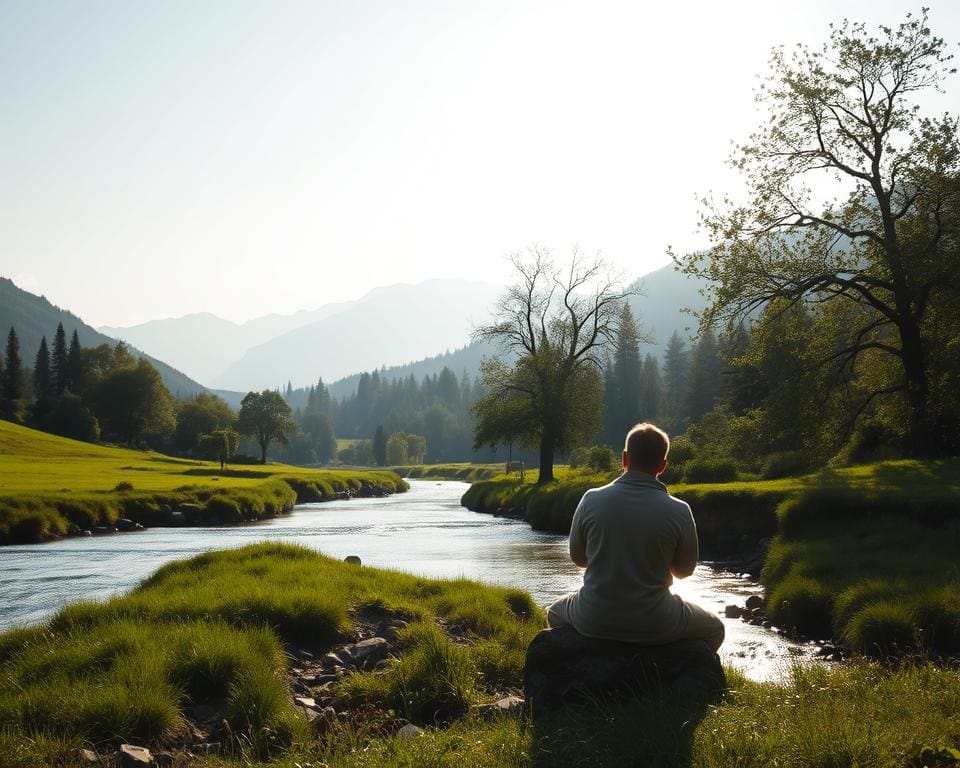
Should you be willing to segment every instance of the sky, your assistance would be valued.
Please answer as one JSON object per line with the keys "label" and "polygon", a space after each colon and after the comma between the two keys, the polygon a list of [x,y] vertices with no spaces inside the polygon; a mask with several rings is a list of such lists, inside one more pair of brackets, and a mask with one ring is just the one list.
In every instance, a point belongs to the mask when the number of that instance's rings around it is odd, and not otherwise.
{"label": "sky", "polygon": [[[360,297],[373,287],[438,277],[508,282],[513,278],[507,255],[539,242],[563,258],[575,248],[601,253],[628,281],[668,263],[667,247],[685,251],[708,245],[697,227],[700,195],[736,191],[740,180],[726,164],[734,141],[744,141],[763,117],[752,96],[774,45],[819,44],[842,18],[892,26],[921,6],[877,0],[658,3],[545,0],[377,0],[248,2],[244,0],[87,0],[0,0],[0,275],[97,325],[123,326],[205,310],[238,322],[273,312],[287,313]],[[926,0],[931,28],[955,48],[960,38],[960,3]],[[934,106],[960,113],[960,79]]]}

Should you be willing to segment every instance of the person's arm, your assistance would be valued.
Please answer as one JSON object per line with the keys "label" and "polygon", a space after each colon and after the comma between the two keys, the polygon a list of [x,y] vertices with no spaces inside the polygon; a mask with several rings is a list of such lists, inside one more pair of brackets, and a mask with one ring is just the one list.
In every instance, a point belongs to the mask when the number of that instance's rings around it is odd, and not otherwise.
{"label": "person's arm", "polygon": [[694,572],[699,558],[698,539],[695,522],[691,512],[687,506],[687,513],[681,524],[681,534],[670,569],[672,575],[676,578],[686,578]]}
{"label": "person's arm", "polygon": [[578,505],[572,519],[569,537],[569,551],[572,562],[579,567],[583,568],[587,568],[586,542],[581,529],[581,522],[582,512],[586,498],[586,493]]}

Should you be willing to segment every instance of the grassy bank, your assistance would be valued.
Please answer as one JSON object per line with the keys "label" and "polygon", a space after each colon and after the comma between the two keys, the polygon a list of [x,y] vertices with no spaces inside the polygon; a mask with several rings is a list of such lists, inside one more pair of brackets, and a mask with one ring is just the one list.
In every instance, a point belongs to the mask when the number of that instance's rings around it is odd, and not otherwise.
{"label": "grassy bank", "polygon": [[[763,572],[768,614],[776,626],[810,637],[838,639],[859,653],[878,657],[918,653],[960,654],[960,526],[960,460],[933,462],[905,461],[885,462],[781,480],[671,486],[671,492],[689,502],[696,518],[703,557],[719,559],[748,551],[759,539],[773,538]],[[474,483],[463,498],[464,505],[479,512],[520,511],[534,528],[567,533],[575,507],[585,491],[615,477],[570,475],[544,487],[505,477]]]}
{"label": "grassy bank", "polygon": [[431,464],[409,465],[390,467],[392,471],[405,478],[418,479],[452,480],[472,483],[481,480],[490,479],[502,474],[504,470],[504,463],[488,464],[460,463],[450,463],[446,464]]}
{"label": "grassy bank", "polygon": [[[8,766],[72,765],[81,746],[107,753],[123,740],[170,751],[180,764],[243,765],[269,760],[275,766],[494,766],[715,766],[909,766],[923,747],[956,746],[960,729],[960,673],[923,665],[895,670],[864,664],[832,670],[796,670],[784,685],[750,683],[730,673],[731,692],[717,707],[688,709],[665,700],[645,700],[629,706],[592,706],[531,723],[521,716],[478,717],[467,707],[521,686],[523,651],[544,618],[524,593],[459,580],[437,581],[337,562],[303,548],[266,544],[213,553],[165,566],[133,593],[102,604],[82,603],[63,610],[46,625],[0,634],[0,753]],[[336,690],[349,709],[318,736],[292,701],[289,675],[306,648],[317,657],[354,633],[370,614],[406,617],[385,667],[341,678]],[[184,747],[196,741],[197,712],[204,707],[223,721],[209,756],[189,758]],[[465,714],[448,727],[432,727],[423,716],[439,699],[459,705]],[[422,736],[404,739],[397,730],[407,719],[428,727]]]}
{"label": "grassy bank", "polygon": [[175,458],[159,454],[78,442],[0,420],[0,544],[42,541],[71,531],[113,526],[120,517],[146,525],[234,523],[271,517],[291,509],[295,503],[328,500],[343,494],[379,494],[405,490],[406,484],[394,472],[376,472],[311,470],[283,465],[270,465],[220,471],[218,464]]}

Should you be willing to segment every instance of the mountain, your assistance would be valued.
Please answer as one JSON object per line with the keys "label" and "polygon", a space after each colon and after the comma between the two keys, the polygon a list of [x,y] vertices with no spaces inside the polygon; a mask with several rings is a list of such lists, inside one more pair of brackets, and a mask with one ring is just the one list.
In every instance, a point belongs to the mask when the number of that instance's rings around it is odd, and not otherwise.
{"label": "mountain", "polygon": [[414,285],[400,284],[374,289],[357,301],[324,318],[299,327],[249,350],[212,382],[215,386],[230,389],[252,389],[275,388],[290,381],[296,386],[312,385],[320,378],[331,381],[356,373],[405,363],[464,346],[469,340],[473,325],[487,321],[492,308],[503,291],[501,285],[465,280],[433,279]]}
{"label": "mountain", "polygon": [[247,350],[278,336],[346,309],[355,302],[331,303],[311,312],[305,310],[289,315],[271,314],[240,324],[234,323],[209,313],[195,313],[180,317],[150,321],[136,326],[123,327],[101,326],[98,331],[116,339],[121,339],[172,363],[198,381],[209,383],[220,377],[227,368],[242,357]]}
{"label": "mountain", "polygon": [[[14,326],[20,343],[21,355],[25,365],[32,367],[42,337],[46,336],[48,344],[52,343],[58,323],[63,323],[68,342],[75,329],[82,347],[93,347],[105,343],[113,346],[117,341],[101,333],[85,323],[75,315],[52,304],[44,296],[37,296],[19,288],[9,279],[0,277],[0,329],[4,344],[10,327]],[[134,348],[133,352],[149,360],[158,370],[166,386],[174,396],[187,397],[205,391],[204,387],[169,365]]]}
{"label": "mountain", "polygon": [[652,354],[660,359],[671,335],[676,331],[689,347],[689,337],[696,334],[698,323],[695,317],[686,310],[695,312],[704,308],[707,302],[700,292],[706,283],[697,279],[679,272],[671,264],[637,279],[630,287],[638,291],[630,300],[630,306],[641,330],[652,336],[652,344],[640,346],[641,355]]}

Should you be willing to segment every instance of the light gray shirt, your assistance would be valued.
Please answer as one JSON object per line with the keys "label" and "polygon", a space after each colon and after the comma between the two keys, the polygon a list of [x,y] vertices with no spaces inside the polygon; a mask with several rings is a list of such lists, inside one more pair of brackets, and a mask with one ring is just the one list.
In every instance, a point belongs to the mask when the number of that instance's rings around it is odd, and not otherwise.
{"label": "light gray shirt", "polygon": [[681,579],[693,573],[698,559],[698,543],[695,523],[689,505],[669,495],[665,486],[651,475],[637,471],[627,471],[613,482],[585,493],[574,514],[569,540],[570,556],[575,561],[587,563],[582,587],[570,603],[570,621],[582,635],[649,644],[668,642],[685,631],[690,619],[690,608],[669,590],[675,576]]}

